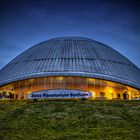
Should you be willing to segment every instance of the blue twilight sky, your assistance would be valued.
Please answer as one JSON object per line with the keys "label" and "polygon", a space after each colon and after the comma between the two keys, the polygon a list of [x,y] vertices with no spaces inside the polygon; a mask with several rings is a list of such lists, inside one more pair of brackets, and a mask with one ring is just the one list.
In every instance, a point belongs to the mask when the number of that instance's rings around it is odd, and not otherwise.
{"label": "blue twilight sky", "polygon": [[91,38],[98,41],[108,45],[123,54],[140,68],[140,5],[138,0],[1,0],[0,3],[0,69],[16,56],[28,48],[42,41],[47,40],[51,38],[62,36],[79,36]]}

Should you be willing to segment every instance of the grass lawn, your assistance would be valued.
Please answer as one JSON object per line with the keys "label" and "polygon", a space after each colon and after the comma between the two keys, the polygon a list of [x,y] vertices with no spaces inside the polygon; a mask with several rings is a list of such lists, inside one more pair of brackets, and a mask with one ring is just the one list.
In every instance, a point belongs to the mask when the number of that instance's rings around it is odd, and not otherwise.
{"label": "grass lawn", "polygon": [[27,101],[17,101],[13,102],[7,101],[0,101],[0,140],[95,140],[140,140],[140,101],[82,101],[41,101],[37,102]]}

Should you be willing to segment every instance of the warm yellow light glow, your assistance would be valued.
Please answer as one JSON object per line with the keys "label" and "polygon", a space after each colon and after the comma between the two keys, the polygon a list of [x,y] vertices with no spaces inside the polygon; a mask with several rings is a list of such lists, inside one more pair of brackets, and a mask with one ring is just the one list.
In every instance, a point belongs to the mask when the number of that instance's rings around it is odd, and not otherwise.
{"label": "warm yellow light glow", "polygon": [[106,87],[105,91],[106,89],[106,92],[111,93],[115,92],[113,91],[115,90],[111,87]]}
{"label": "warm yellow light glow", "polygon": [[111,87],[106,87],[105,91],[106,93],[106,97],[107,99],[111,99],[114,98],[114,89]]}
{"label": "warm yellow light glow", "polygon": [[95,98],[95,94],[96,95],[94,91],[90,91],[92,94],[92,98]]}
{"label": "warm yellow light glow", "polygon": [[63,77],[62,77],[57,78],[61,81],[65,78]]}
{"label": "warm yellow light glow", "polygon": [[28,81],[32,83],[34,80],[35,79],[31,79]]}
{"label": "warm yellow light glow", "polygon": [[[26,98],[26,94],[29,94],[33,92],[44,90],[54,90],[56,89],[81,90],[89,92],[93,93],[92,94],[92,98],[94,99],[98,98],[103,97],[107,99],[116,99],[114,98],[120,99],[124,99],[124,95],[123,94],[126,90],[126,93],[129,98],[129,99],[133,99],[140,98],[140,91],[134,88],[121,84],[105,80],[97,79],[93,78],[77,77],[67,76],[69,77],[58,76],[50,77],[44,77],[28,79],[11,83],[7,85],[0,87],[0,92],[4,94],[1,94],[1,98],[5,98],[6,92],[8,92],[14,94],[15,94],[15,96],[11,98],[18,99],[22,99],[20,96],[21,93],[25,95],[24,98],[25,100]],[[103,93],[105,94],[100,94]]]}
{"label": "warm yellow light glow", "polygon": [[90,83],[94,83],[96,81],[94,79],[90,78],[88,78],[88,82]]}

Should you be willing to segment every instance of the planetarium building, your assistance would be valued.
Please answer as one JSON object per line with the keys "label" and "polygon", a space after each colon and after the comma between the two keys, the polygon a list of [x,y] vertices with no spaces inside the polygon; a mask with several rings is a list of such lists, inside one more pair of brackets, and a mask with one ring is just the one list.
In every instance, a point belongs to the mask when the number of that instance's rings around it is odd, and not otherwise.
{"label": "planetarium building", "polygon": [[80,37],[61,37],[48,40],[49,41],[42,42],[30,48],[16,57],[3,68],[0,71],[0,99],[40,99],[78,99],[82,98],[97,99],[125,99],[140,99],[140,69],[125,57],[118,52],[111,48],[105,45],[94,40]]}

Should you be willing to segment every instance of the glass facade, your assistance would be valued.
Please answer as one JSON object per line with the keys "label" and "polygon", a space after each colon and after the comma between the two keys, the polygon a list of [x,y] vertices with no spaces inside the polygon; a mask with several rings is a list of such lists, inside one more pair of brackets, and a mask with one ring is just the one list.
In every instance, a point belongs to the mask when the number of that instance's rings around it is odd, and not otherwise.
{"label": "glass facade", "polygon": [[33,92],[38,91],[55,89],[60,90],[58,89],[77,90],[88,91],[92,93],[92,99],[115,99],[113,100],[122,99],[126,100],[129,99],[140,99],[140,90],[118,83],[113,82],[105,80],[91,78],[79,77],[67,77],[57,76],[59,77],[54,76],[52,77],[45,77],[29,79],[24,80],[11,83],[0,87],[0,99],[27,99],[27,95]]}

